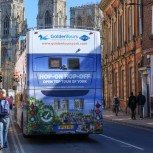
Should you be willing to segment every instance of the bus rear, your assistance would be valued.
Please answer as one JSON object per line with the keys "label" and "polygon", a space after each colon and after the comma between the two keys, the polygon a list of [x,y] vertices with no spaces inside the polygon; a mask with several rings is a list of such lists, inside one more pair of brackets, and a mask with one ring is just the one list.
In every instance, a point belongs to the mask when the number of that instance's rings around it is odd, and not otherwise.
{"label": "bus rear", "polygon": [[102,87],[101,68],[100,39],[100,35],[98,31],[73,29],[43,29],[39,30],[29,31],[27,41],[27,91],[27,104],[26,111],[23,111],[23,131],[25,135],[32,135],[43,134],[47,135],[52,134],[60,134],[64,133],[81,134],[102,133],[103,129],[102,122]]}

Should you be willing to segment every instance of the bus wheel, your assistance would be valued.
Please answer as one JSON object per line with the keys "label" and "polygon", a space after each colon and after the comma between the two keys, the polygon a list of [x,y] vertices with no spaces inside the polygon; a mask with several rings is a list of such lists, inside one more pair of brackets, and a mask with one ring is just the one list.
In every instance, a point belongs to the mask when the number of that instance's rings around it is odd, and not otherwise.
{"label": "bus wheel", "polygon": [[84,139],[88,138],[89,136],[89,134],[81,134],[80,137]]}
{"label": "bus wheel", "polygon": [[25,135],[27,134],[22,133],[24,138],[29,138],[29,136]]}
{"label": "bus wheel", "polygon": [[28,138],[28,137],[25,133],[24,135],[24,130],[23,126],[24,128],[23,121],[23,116],[22,118],[21,126],[22,132],[22,134],[24,138]]}

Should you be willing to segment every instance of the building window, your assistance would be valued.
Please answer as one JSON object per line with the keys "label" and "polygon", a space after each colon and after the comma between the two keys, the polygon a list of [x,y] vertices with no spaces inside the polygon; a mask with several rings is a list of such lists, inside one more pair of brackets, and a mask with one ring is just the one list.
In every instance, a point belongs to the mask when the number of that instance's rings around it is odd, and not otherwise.
{"label": "building window", "polygon": [[125,99],[124,98],[124,70],[122,70],[121,73],[121,98]]}
{"label": "building window", "polygon": [[56,110],[60,109],[60,99],[54,99],[54,109]]}
{"label": "building window", "polygon": [[128,10],[128,35],[129,41],[132,40],[132,7],[129,7]]}
{"label": "building window", "polygon": [[64,25],[62,23],[62,14],[61,10],[58,14],[59,20],[58,18],[59,22],[59,26],[60,26]]}
{"label": "building window", "polygon": [[84,109],[84,99],[80,98],[78,98],[74,100],[74,105],[75,109],[80,110],[80,109]]}
{"label": "building window", "polygon": [[1,61],[2,67],[4,66],[6,61],[8,58],[8,52],[6,48],[2,48],[2,52],[1,55],[2,53],[1,57]]}
{"label": "building window", "polygon": [[4,37],[8,36],[9,34],[9,18],[6,16],[4,20]]}
{"label": "building window", "polygon": [[108,50],[108,53],[111,54],[111,44],[112,46],[111,39],[111,28],[109,28],[108,31],[108,38],[107,43],[108,41],[108,48],[107,46]]}
{"label": "building window", "polygon": [[117,72],[114,73],[114,78],[113,82],[114,86],[114,95],[117,95]]}
{"label": "building window", "polygon": [[153,5],[152,7],[152,35],[153,33]]}
{"label": "building window", "polygon": [[118,38],[119,36],[119,47],[122,47],[124,44],[124,30],[123,32],[124,28],[124,23],[123,16],[124,15],[120,16],[119,21],[119,27],[118,28],[119,34]]}
{"label": "building window", "polygon": [[49,11],[46,11],[45,16],[45,28],[50,28],[51,26],[51,17]]}
{"label": "building window", "polygon": [[121,46],[125,45],[124,44],[124,16],[122,14],[121,19]]}
{"label": "building window", "polygon": [[142,12],[143,14],[142,9],[142,0],[139,0],[138,3],[140,4],[138,8],[139,13],[138,11],[139,15],[138,14],[139,17],[139,34],[142,34]]}
{"label": "building window", "polygon": [[16,25],[16,34],[19,34],[20,28],[19,26],[20,22],[20,18],[21,17],[17,16]]}
{"label": "building window", "polygon": [[77,18],[77,26],[82,26],[82,20],[80,16],[78,17]]}
{"label": "building window", "polygon": [[117,48],[117,34],[118,36],[117,31],[117,22],[115,22],[114,25],[114,50],[118,49]]}
{"label": "building window", "polygon": [[113,45],[113,50],[116,50],[117,48],[117,22],[116,22],[114,23],[113,23],[112,27],[113,25],[112,29],[113,33],[112,39]]}
{"label": "building window", "polygon": [[105,40],[106,46],[105,50],[106,49],[108,55],[112,54],[111,53],[111,28],[106,28],[106,39]]}
{"label": "building window", "polygon": [[132,91],[132,81],[133,83],[132,78],[133,74],[132,71],[132,67],[129,67],[129,77],[128,75],[129,81],[129,96]]}
{"label": "building window", "polygon": [[92,17],[90,16],[87,17],[86,25],[85,26],[89,27],[93,27],[94,26],[92,21]]}

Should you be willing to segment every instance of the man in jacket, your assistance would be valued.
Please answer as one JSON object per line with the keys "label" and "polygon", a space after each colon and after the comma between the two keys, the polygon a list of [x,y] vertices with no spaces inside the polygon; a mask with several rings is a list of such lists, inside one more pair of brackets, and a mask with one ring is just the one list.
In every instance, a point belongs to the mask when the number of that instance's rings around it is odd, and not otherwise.
{"label": "man in jacket", "polygon": [[143,117],[143,108],[146,101],[146,99],[144,95],[143,96],[141,91],[139,91],[139,93],[136,99],[137,103],[138,103],[138,107],[139,113],[141,120]]}
{"label": "man in jacket", "polygon": [[10,122],[10,108],[9,103],[6,97],[6,90],[4,89],[0,89],[0,151],[3,148],[7,148],[7,140],[8,130]]}

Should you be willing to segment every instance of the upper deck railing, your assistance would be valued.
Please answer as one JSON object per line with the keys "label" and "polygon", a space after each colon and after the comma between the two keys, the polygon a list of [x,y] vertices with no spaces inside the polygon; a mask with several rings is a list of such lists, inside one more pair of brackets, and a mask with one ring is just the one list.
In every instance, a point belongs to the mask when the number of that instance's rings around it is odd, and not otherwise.
{"label": "upper deck railing", "polygon": [[100,28],[93,27],[79,26],[40,26],[36,27],[28,28],[28,31],[33,30],[47,29],[57,29],[59,28],[62,29],[60,28],[65,29],[80,29],[91,30],[100,31]]}

